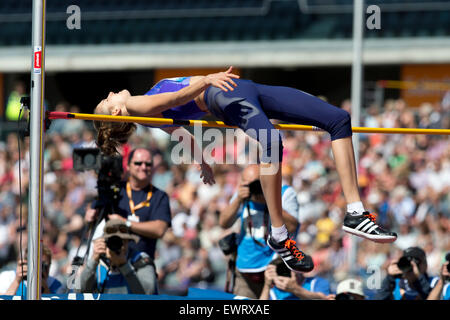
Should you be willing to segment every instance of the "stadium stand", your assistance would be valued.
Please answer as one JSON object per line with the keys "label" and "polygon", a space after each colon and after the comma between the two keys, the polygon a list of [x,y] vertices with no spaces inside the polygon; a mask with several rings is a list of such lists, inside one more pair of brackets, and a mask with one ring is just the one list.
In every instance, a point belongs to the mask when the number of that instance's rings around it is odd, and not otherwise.
{"label": "stadium stand", "polygon": [[[186,0],[146,1],[140,0],[120,1],[116,0],[74,1],[70,0],[54,1],[49,0],[47,4],[47,43],[56,45],[73,44],[140,43],[214,41],[276,40],[293,39],[324,39],[328,38],[341,39],[350,38],[352,34],[352,11],[347,11],[326,14],[302,12],[298,4],[302,1],[292,0],[276,1],[250,0],[234,1],[226,0]],[[376,32],[368,33],[368,37],[378,38],[407,37],[434,37],[450,35],[450,11],[432,7],[428,10],[420,11],[382,11],[383,28]],[[31,40],[29,30],[31,26],[31,2],[23,0],[3,0],[0,4],[0,46],[28,45]],[[83,21],[82,29],[75,33],[65,27],[67,17],[66,8],[73,4],[79,5]],[[424,3],[418,0],[393,0],[391,1],[371,1],[378,5]],[[327,2],[333,4],[351,5],[351,0],[336,0]],[[314,0],[303,3],[314,4]]]}

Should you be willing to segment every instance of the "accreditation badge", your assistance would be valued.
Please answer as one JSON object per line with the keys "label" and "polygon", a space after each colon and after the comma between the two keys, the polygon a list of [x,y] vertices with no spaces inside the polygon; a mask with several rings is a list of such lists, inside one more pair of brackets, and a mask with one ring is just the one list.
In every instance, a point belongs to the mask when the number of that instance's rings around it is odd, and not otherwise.
{"label": "accreditation badge", "polygon": [[127,219],[128,219],[128,221],[134,222],[138,222],[140,221],[138,216],[136,215],[129,215]]}

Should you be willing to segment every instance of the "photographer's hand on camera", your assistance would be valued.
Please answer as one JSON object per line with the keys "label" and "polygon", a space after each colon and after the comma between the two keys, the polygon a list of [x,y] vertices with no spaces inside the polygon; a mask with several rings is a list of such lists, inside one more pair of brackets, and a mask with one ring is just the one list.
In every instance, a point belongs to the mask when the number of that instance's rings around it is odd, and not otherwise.
{"label": "photographer's hand on camera", "polygon": [[224,208],[221,212],[219,216],[219,225],[223,228],[229,228],[234,222],[239,209],[244,200],[250,197],[250,190],[246,182],[241,179],[240,183],[238,188],[236,197],[231,201],[229,205]]}
{"label": "photographer's hand on camera", "polygon": [[265,286],[271,287],[273,285],[274,281],[274,280],[277,276],[276,270],[276,266],[272,264],[268,264],[267,268],[264,273]]}
{"label": "photographer's hand on camera", "polygon": [[276,266],[272,264],[269,264],[266,269],[264,273],[264,285],[259,298],[261,300],[269,300],[270,290],[272,288],[274,279],[277,277],[276,268]]}
{"label": "photographer's hand on camera", "polygon": [[334,300],[336,295],[332,294],[327,295],[321,292],[315,292],[305,289],[302,285],[297,282],[297,278],[296,273],[292,272],[290,277],[282,276],[277,275],[274,280],[274,284],[277,288],[282,290],[293,294],[301,299],[314,300]]}
{"label": "photographer's hand on camera", "polygon": [[[439,275],[439,279],[432,290],[431,291],[427,298],[427,300],[438,300],[442,299],[442,294],[444,287],[445,284],[450,281],[449,262],[450,261],[446,261],[441,267]],[[445,296],[444,299],[446,299]]]}
{"label": "photographer's hand on camera", "polygon": [[296,288],[298,285],[297,283],[295,274],[291,272],[291,276],[289,277],[281,276],[277,275],[274,280],[274,285],[278,288],[284,291],[290,292],[295,294]]}
{"label": "photographer's hand on camera", "polygon": [[27,278],[27,260],[19,260],[18,264],[16,268],[16,272],[15,281],[18,283]]}
{"label": "photographer's hand on camera", "polygon": [[106,248],[106,254],[110,261],[111,266],[119,268],[120,267],[127,263],[127,259],[126,256],[127,252],[124,246],[122,246],[119,253],[117,253],[114,251],[108,248]]}
{"label": "photographer's hand on camera", "polygon": [[402,276],[403,273],[402,272],[399,268],[397,262],[399,261],[394,261],[390,263],[387,269],[387,271],[388,275],[394,278],[398,278]]}
{"label": "photographer's hand on camera", "polygon": [[239,184],[238,192],[237,196],[240,202],[242,203],[244,200],[249,198],[251,194],[250,193],[250,189],[247,184],[244,184],[241,180],[240,186]]}
{"label": "photographer's hand on camera", "polygon": [[15,295],[19,287],[22,280],[26,279],[27,275],[27,261],[25,260],[19,260],[16,269],[16,274],[14,280],[11,284],[7,290],[5,294],[8,295]]}
{"label": "photographer's hand on camera", "polygon": [[403,276],[406,280],[408,280],[410,286],[413,287],[415,286],[415,282],[418,280],[420,276],[420,272],[417,263],[413,260],[410,262],[412,266],[412,270],[404,273]]}
{"label": "photographer's hand on camera", "polygon": [[94,245],[93,254],[92,258],[98,263],[102,255],[109,259],[110,266],[115,267],[119,267],[125,264],[127,261],[126,255],[127,253],[125,246],[121,246],[119,254],[107,247],[105,239],[101,238],[94,241]]}
{"label": "photographer's hand on camera", "polygon": [[102,255],[106,255],[106,243],[104,239],[102,238],[98,239],[93,242],[93,252],[92,259],[97,263],[99,262],[100,258]]}
{"label": "photographer's hand on camera", "polygon": [[387,275],[377,293],[376,300],[392,300],[405,299],[409,300],[414,299],[426,299],[431,290],[430,283],[430,279],[426,273],[427,267],[425,255],[421,249],[413,247],[415,248],[409,248],[405,251],[403,256],[391,262],[387,269]]}

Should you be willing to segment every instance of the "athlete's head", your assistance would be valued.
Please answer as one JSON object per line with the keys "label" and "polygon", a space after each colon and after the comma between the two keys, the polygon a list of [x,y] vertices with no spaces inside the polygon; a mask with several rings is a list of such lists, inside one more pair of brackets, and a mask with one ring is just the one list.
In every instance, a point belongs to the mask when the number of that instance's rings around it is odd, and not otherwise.
{"label": "athlete's head", "polygon": [[[97,131],[96,143],[102,152],[107,155],[112,155],[118,153],[117,149],[121,144],[126,142],[136,128],[135,123],[123,122],[112,122],[94,121],[94,126]],[[118,93],[110,92],[108,96],[100,102],[94,110],[94,114],[116,115],[114,116],[125,115],[129,115],[127,111],[125,102],[130,96],[129,90],[123,90]]]}
{"label": "athlete's head", "polygon": [[113,116],[121,115],[125,116],[129,115],[126,108],[126,103],[127,99],[131,96],[130,92],[125,89],[117,93],[110,92],[107,97],[100,102],[95,109],[95,114],[115,115]]}

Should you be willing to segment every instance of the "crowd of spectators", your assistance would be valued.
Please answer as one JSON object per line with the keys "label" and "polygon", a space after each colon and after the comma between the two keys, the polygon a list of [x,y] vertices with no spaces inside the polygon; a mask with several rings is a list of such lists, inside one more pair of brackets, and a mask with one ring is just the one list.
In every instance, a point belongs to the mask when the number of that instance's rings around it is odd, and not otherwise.
{"label": "crowd of spectators", "polygon": [[[366,208],[377,213],[379,223],[398,233],[398,240],[392,244],[378,244],[357,238],[356,265],[349,265],[350,237],[341,230],[346,205],[330,150],[330,142],[327,134],[314,132],[284,131],[283,179],[296,190],[300,207],[299,212],[301,225],[297,240],[299,248],[313,257],[317,274],[330,281],[332,292],[336,292],[337,284],[354,272],[363,281],[366,294],[372,298],[378,281],[373,281],[373,275],[385,276],[390,261],[399,258],[403,250],[412,246],[419,246],[426,252],[429,274],[436,277],[439,273],[446,253],[450,251],[450,139],[445,135],[359,134],[360,142],[358,171],[360,189]],[[152,183],[169,194],[172,217],[172,226],[158,243],[155,262],[158,272],[160,293],[183,294],[190,287],[224,290],[227,264],[226,258],[218,246],[219,239],[227,232],[218,226],[218,214],[229,202],[239,181],[239,176],[244,166],[239,164],[217,164],[213,166],[216,184],[212,186],[202,184],[199,172],[194,165],[171,165],[171,136],[157,129],[140,127],[128,142],[127,149],[144,146],[154,151],[154,165]],[[52,261],[49,274],[65,285],[71,270],[71,263],[75,254],[84,255],[86,248],[84,217],[87,207],[97,195],[96,175],[93,171],[77,172],[72,169],[72,152],[75,147],[95,147],[95,134],[90,121],[74,120],[54,120],[45,135],[43,243],[52,251]],[[17,132],[3,132],[0,144],[0,271],[15,270],[19,257],[21,242],[26,241],[29,161],[29,137],[21,139],[19,153]],[[385,101],[383,106],[370,106],[364,110],[361,125],[369,127],[450,128],[450,103],[424,104],[418,108],[409,108],[402,99]],[[78,107],[61,102],[52,110],[79,112]],[[228,145],[215,154],[235,152],[236,148]],[[346,100],[341,107],[348,109],[350,104]],[[22,173],[19,181],[19,164]]]}

